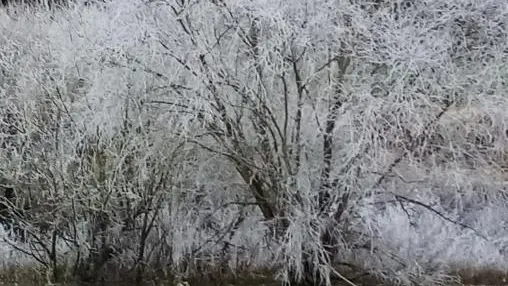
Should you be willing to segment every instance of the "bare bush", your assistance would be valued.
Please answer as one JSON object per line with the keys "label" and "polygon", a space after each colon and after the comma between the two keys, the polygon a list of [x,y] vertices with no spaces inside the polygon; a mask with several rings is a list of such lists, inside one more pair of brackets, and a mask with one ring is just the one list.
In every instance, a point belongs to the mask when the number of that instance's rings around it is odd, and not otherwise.
{"label": "bare bush", "polygon": [[[507,258],[497,250],[504,244],[468,216],[504,197],[502,190],[506,169],[506,111],[505,86],[506,7],[497,2],[451,1],[291,1],[130,1],[112,1],[101,8],[75,4],[61,11],[38,10],[17,14],[15,19],[1,14],[0,92],[2,108],[0,112],[0,186],[15,193],[3,198],[0,214],[23,241],[6,240],[11,246],[32,257],[51,271],[54,280],[71,273],[90,280],[110,269],[130,270],[139,281],[148,273],[164,272],[176,275],[273,267],[284,281],[330,285],[333,278],[349,281],[338,268],[347,265],[402,284],[444,283],[448,278],[443,270],[446,263],[424,240],[416,240],[420,250],[410,251],[414,233],[432,236],[438,224],[465,242],[468,235],[485,242],[485,248],[498,264]],[[389,237],[390,231],[407,234],[406,238]],[[37,23],[30,31],[18,23]],[[454,251],[465,251],[453,244]]]}

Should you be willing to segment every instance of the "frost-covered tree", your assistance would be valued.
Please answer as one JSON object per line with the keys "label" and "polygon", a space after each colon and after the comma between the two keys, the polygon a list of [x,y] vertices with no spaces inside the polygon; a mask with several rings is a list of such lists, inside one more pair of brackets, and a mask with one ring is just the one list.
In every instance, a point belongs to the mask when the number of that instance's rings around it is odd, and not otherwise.
{"label": "frost-covered tree", "polygon": [[[71,265],[75,274],[95,273],[108,267],[135,269],[138,280],[151,270],[191,275],[197,269],[240,271],[242,267],[276,269],[284,281],[331,285],[331,279],[347,280],[344,265],[403,283],[438,283],[445,263],[461,263],[434,257],[422,239],[413,248],[410,233],[430,235],[438,223],[456,238],[470,235],[486,246],[485,262],[502,264],[506,258],[501,250],[505,241],[467,217],[485,207],[503,207],[507,160],[506,33],[507,6],[499,1],[337,1],[327,0],[263,1],[136,0],[111,2],[99,7],[72,6],[60,11],[26,11],[14,17],[1,14],[0,92],[2,108],[0,166],[2,187],[16,189],[16,198],[5,199],[0,214],[16,222],[16,229],[24,231],[25,244],[9,243],[35,258],[58,276],[61,265]],[[391,236],[398,231],[408,234],[403,250]],[[25,23],[37,23],[36,28],[27,31]],[[400,229],[391,229],[394,216]],[[457,246],[457,252],[474,251]]]}

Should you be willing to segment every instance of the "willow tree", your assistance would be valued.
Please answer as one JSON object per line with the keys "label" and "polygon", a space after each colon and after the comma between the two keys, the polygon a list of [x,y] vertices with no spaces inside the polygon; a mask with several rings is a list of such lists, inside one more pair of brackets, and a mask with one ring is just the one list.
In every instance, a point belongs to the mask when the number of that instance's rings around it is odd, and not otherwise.
{"label": "willow tree", "polygon": [[[177,1],[157,1],[153,33],[154,45],[160,45],[171,69],[181,79],[174,82],[172,95],[164,102],[183,112],[194,112],[196,123],[202,126],[202,134],[188,134],[189,140],[205,149],[226,157],[241,176],[276,240],[282,243],[287,273],[297,280],[301,278],[329,283],[335,259],[348,242],[360,240],[360,233],[353,223],[359,216],[357,207],[364,198],[376,194],[387,194],[402,205],[417,202],[399,194],[393,183],[398,165],[436,166],[436,157],[445,162],[454,161],[443,142],[448,126],[440,120],[451,109],[460,109],[478,101],[487,91],[487,86],[472,71],[499,74],[495,65],[488,57],[496,55],[504,59],[494,46],[503,39],[500,7],[468,3],[449,3],[441,1],[374,1],[272,1],[268,3],[247,1]],[[455,146],[462,151],[463,140]],[[484,18],[489,12],[492,19]]]}
{"label": "willow tree", "polygon": [[[38,119],[54,129],[68,132],[65,162],[80,162],[83,176],[67,176],[58,186],[49,181],[43,189],[67,190],[52,206],[67,205],[66,211],[56,216],[66,228],[75,192],[86,199],[93,190],[94,204],[82,205],[82,212],[100,223],[102,217],[116,218],[96,231],[103,234],[125,223],[124,237],[138,237],[136,249],[135,263],[141,274],[156,256],[160,265],[178,265],[184,255],[207,252],[214,259],[218,244],[242,231],[240,227],[249,219],[257,230],[266,230],[268,263],[274,263],[286,281],[330,284],[334,275],[344,280],[337,266],[354,264],[386,277],[407,278],[408,283],[420,283],[425,270],[419,261],[402,261],[384,250],[390,242],[380,237],[379,220],[385,209],[397,209],[411,221],[421,210],[435,214],[447,222],[472,230],[447,214],[445,204],[436,207],[418,198],[417,190],[427,190],[434,196],[453,196],[456,209],[465,208],[458,197],[489,197],[502,184],[506,168],[506,75],[505,8],[496,1],[346,1],[318,0],[274,1],[136,0],[108,2],[105,9],[83,8],[60,12],[77,26],[51,25],[58,17],[41,17],[51,29],[8,35],[9,59],[1,62],[18,83],[19,95],[4,87],[2,95],[13,100],[24,95],[27,99],[19,103],[19,115],[48,94],[49,120],[32,115],[27,126],[38,131]],[[231,196],[235,198],[223,204],[223,209],[235,206],[256,206],[254,213],[234,210],[214,220],[196,218],[214,216],[210,206]],[[3,173],[17,175],[7,151],[0,148]],[[186,229],[194,222],[203,227],[184,237],[171,236],[174,229]],[[89,91],[73,94],[70,84],[79,78],[91,86]],[[74,110],[73,116],[80,124],[59,121],[63,118],[70,120],[64,107]],[[87,188],[77,184],[67,193],[72,180],[86,178]],[[68,92],[65,104],[61,104],[57,87]],[[30,150],[32,160],[41,155],[39,144]],[[55,160],[48,163],[56,171],[60,157],[50,152]],[[82,24],[83,13],[99,28]],[[59,40],[46,44],[44,33]],[[90,150],[74,151],[84,141]],[[56,84],[46,79],[48,72],[58,79]],[[46,142],[54,142],[58,132],[53,132]],[[210,237],[207,232],[214,232],[215,224],[223,226]],[[130,242],[115,234],[114,241]],[[175,251],[173,239],[178,240],[180,251]],[[93,136],[98,125],[102,133]],[[153,184],[163,177],[165,184]],[[223,184],[212,185],[223,178]]]}

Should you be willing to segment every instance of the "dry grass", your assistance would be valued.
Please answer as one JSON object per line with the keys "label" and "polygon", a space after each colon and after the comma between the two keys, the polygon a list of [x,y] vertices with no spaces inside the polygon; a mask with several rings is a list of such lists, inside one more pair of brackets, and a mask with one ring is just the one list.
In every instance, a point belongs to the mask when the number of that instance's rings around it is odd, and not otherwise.
{"label": "dry grass", "polygon": [[45,283],[45,278],[43,274],[40,270],[35,267],[21,267],[17,266],[15,267],[6,268],[0,270],[0,284],[3,285],[9,285],[9,284],[13,285],[20,284],[20,285],[27,284],[36,285],[40,283]]}
{"label": "dry grass", "polygon": [[508,271],[494,268],[489,268],[485,267],[483,268],[464,268],[453,271],[453,274],[458,275],[461,280],[463,285],[508,285]]}
{"label": "dry grass", "polygon": [[[175,285],[174,281],[180,280],[189,282],[190,285],[249,285],[280,285],[280,282],[273,279],[274,273],[269,270],[259,270],[252,272],[247,271],[240,273],[235,273],[220,271],[216,273],[208,273],[191,277],[183,277],[179,279],[167,277],[158,277],[145,280],[146,285]],[[487,286],[496,285],[508,285],[508,271],[495,268],[468,268],[464,267],[453,270],[450,274],[460,276],[461,285],[467,286],[472,285],[478,286],[483,285]],[[38,268],[22,267],[13,267],[0,271],[0,285],[43,285],[47,282],[43,273]],[[349,270],[342,269],[344,275],[350,279],[357,285],[389,285],[384,283],[372,276],[366,275]],[[120,285],[128,285],[135,283],[134,279],[130,280],[122,280]],[[120,283],[120,281],[107,281],[108,285]],[[339,281],[335,281],[334,285],[345,285]]]}

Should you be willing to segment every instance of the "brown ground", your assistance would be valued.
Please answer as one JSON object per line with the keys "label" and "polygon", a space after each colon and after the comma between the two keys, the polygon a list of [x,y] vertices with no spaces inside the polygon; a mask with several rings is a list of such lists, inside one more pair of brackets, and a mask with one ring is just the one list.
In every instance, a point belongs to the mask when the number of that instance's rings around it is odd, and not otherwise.
{"label": "brown ground", "polygon": [[454,271],[454,273],[460,276],[463,284],[468,285],[508,285],[508,272],[505,270],[501,270],[492,268],[476,269],[472,269],[465,268]]}
{"label": "brown ground", "polygon": [[[281,284],[271,279],[270,273],[265,272],[245,278],[246,276],[240,275],[236,277],[215,277],[207,275],[203,277],[187,280],[191,286],[232,286],[236,285],[249,286],[275,286]],[[450,273],[459,276],[461,280],[461,285],[483,285],[494,286],[508,285],[508,271],[491,268],[474,269],[468,268],[458,268]],[[18,269],[0,272],[0,286],[8,286],[12,285],[25,286],[45,286],[44,275],[31,269]],[[357,277],[353,281],[359,286],[363,286],[372,285],[378,286],[382,284],[371,277],[360,275],[352,275]],[[148,281],[137,286],[175,286],[175,282],[160,280],[158,281]],[[111,283],[102,284],[107,286],[116,285],[137,285],[134,283],[128,283],[124,282],[119,284]],[[62,286],[82,286],[75,283],[56,284]],[[336,285],[346,285],[341,282]],[[346,276],[352,278],[351,274]],[[98,283],[93,286],[99,286]]]}

